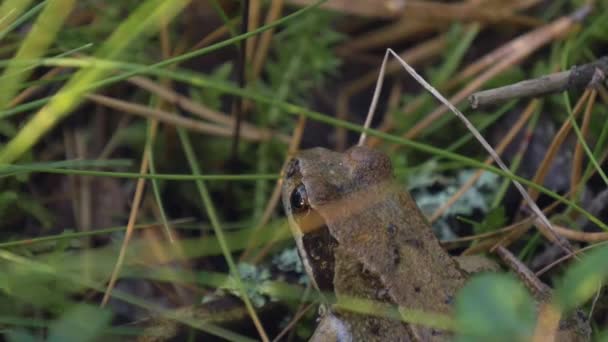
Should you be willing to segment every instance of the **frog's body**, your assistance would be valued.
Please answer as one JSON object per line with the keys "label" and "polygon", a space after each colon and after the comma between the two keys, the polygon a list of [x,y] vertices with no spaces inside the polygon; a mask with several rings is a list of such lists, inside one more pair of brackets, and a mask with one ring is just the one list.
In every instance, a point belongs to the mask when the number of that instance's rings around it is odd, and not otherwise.
{"label": "frog's body", "polygon": [[[303,151],[287,166],[283,189],[283,201],[302,259],[311,278],[320,291],[335,293],[338,302],[344,298],[358,298],[388,303],[411,310],[449,314],[453,298],[466,281],[468,274],[440,245],[424,216],[408,193],[395,183],[389,158],[381,152],[365,147],[353,147],[343,154],[320,148]],[[428,327],[409,325],[396,320],[355,314],[341,310],[329,310],[313,337],[314,341],[444,341],[449,334]]]}

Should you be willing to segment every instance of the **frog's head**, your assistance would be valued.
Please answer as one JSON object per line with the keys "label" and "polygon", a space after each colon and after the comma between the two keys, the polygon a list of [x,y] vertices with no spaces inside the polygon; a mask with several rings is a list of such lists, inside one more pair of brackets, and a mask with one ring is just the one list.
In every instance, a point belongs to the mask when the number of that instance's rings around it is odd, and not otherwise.
{"label": "frog's head", "polygon": [[288,215],[306,214],[312,210],[319,212],[327,220],[331,220],[332,214],[337,215],[357,203],[369,201],[369,196],[373,196],[375,187],[380,184],[386,184],[392,180],[392,170],[390,159],[380,151],[363,146],[355,146],[343,153],[336,152],[319,147],[301,151],[288,163],[284,173],[282,192],[283,204]]}
{"label": "frog's head", "polygon": [[285,171],[283,190],[283,199],[286,207],[296,208],[299,202],[304,200],[314,207],[320,206],[343,198],[351,194],[363,191],[374,184],[385,182],[392,179],[392,168],[390,160],[385,154],[377,150],[363,146],[355,146],[343,153],[336,152],[319,147],[302,151],[290,161]]}
{"label": "frog's head", "polygon": [[334,250],[338,244],[332,233],[341,221],[353,214],[365,209],[368,205],[381,199],[385,192],[386,186],[392,178],[392,171],[389,158],[381,152],[365,147],[356,146],[343,153],[339,153],[323,148],[315,148],[302,151],[289,162],[284,172],[282,192],[283,205],[304,264],[316,287],[322,290],[332,291],[333,287]]}

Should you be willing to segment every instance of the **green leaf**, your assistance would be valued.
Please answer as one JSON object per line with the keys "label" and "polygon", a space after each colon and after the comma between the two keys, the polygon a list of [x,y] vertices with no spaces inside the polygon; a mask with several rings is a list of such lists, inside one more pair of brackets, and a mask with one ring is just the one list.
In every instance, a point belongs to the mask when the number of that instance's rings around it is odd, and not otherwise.
{"label": "green leaf", "polygon": [[557,305],[566,312],[580,306],[594,295],[605,281],[608,275],[608,269],[606,266],[606,260],[608,260],[608,247],[603,247],[594,250],[585,255],[581,261],[568,268],[563,278],[557,287],[555,292]]}
{"label": "green leaf", "polygon": [[457,335],[456,341],[520,341],[532,335],[535,324],[535,305],[532,298],[521,283],[508,274],[483,274],[475,277],[458,293],[455,304]]}
{"label": "green leaf", "polygon": [[50,326],[48,342],[54,342],[89,341],[93,340],[100,335],[101,331],[110,323],[111,313],[108,311],[95,306],[80,304],[72,308],[59,319]]}

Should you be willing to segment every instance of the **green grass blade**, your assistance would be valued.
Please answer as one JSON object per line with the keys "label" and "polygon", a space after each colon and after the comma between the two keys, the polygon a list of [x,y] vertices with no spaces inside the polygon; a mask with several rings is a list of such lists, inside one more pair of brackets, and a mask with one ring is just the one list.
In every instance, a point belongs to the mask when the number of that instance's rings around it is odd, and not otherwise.
{"label": "green grass blade", "polygon": [[[458,162],[471,167],[481,168],[504,177],[515,180],[539,191],[573,208],[581,213],[604,230],[608,230],[608,226],[576,204],[560,195],[528,180],[490,165],[486,165],[481,161],[426,144],[399,137],[394,135],[373,129],[366,129],[356,124],[325,115],[319,112],[286,102],[279,101],[275,98],[263,95],[248,89],[241,89],[231,84],[219,82],[195,73],[189,72],[166,70],[161,70],[132,63],[120,63],[104,60],[80,60],[65,58],[59,61],[50,59],[46,61],[50,64],[76,66],[81,67],[94,65],[98,67],[108,68],[113,67],[123,68],[133,70],[124,74],[132,75],[140,72],[168,78],[202,88],[208,88],[240,96],[263,104],[274,105],[281,109],[283,113],[291,115],[302,115],[309,119],[337,127],[342,127],[358,133],[366,132],[368,135],[377,137],[391,143],[398,144],[426,153]],[[142,177],[132,174],[125,174],[125,177]],[[175,178],[186,179],[191,176],[182,175]],[[2,164],[3,153],[0,151],[0,164]],[[0,111],[0,117],[6,113]],[[109,78],[102,82],[110,82]],[[45,98],[39,101],[44,102]],[[91,173],[86,175],[96,175]]]}
{"label": "green grass blade", "polygon": [[[154,179],[163,180],[186,181],[200,180],[217,181],[247,181],[268,180],[276,180],[280,176],[277,174],[211,174],[203,175],[181,174],[158,174],[153,175],[130,172],[117,172],[71,169],[65,168],[62,166],[40,166],[18,165],[7,165],[0,173],[0,178],[4,177],[13,176],[26,173],[44,173],[89,176],[134,179]],[[125,164],[117,164],[122,166]]]}
{"label": "green grass blade", "polygon": [[[225,237],[224,232],[217,215],[210,195],[204,182],[200,180],[196,180],[196,185],[209,219],[213,227],[219,244],[229,268],[231,274],[234,278],[240,297],[243,301],[252,319],[257,319],[257,315],[249,298],[245,287],[242,281],[237,267],[230,252],[230,248]],[[187,132],[181,128],[177,128],[178,135],[182,144],[183,149],[191,169],[195,175],[200,175],[201,172],[197,161]],[[262,337],[266,338],[264,330],[259,331]]]}
{"label": "green grass blade", "polygon": [[30,4],[33,0],[5,0],[0,7],[0,32],[2,32],[21,16],[21,15]]}
{"label": "green grass blade", "polygon": [[14,97],[22,82],[29,77],[31,70],[23,71],[21,66],[15,63],[23,59],[35,59],[44,55],[49,47],[54,41],[59,30],[63,25],[64,21],[72,10],[75,0],[49,0],[36,21],[14,57],[4,71],[2,79],[2,86],[3,90],[0,93],[0,108],[6,108],[10,100]]}
{"label": "green grass blade", "polygon": [[[568,118],[574,130],[578,140],[591,163],[598,173],[606,185],[608,185],[608,177],[603,170],[585,140],[582,134],[581,130],[573,116],[572,109],[570,106],[567,106]],[[564,97],[567,98],[567,93],[564,93]]]}
{"label": "green grass blade", "polygon": [[[48,104],[36,113],[33,117],[5,147],[0,153],[0,163],[11,163],[28,150],[47,132],[57,123],[71,112],[83,99],[90,85],[106,76],[109,71],[97,68],[82,69],[75,74],[59,93],[52,97]],[[96,53],[96,57],[106,59],[112,59],[117,57],[126,50],[131,42],[157,30],[161,24],[169,21],[190,2],[186,0],[165,1],[161,0],[148,0],[142,4],[117,28]]]}
{"label": "green grass blade", "polygon": [[[169,241],[174,242],[174,239],[169,226],[165,209],[163,203],[158,180],[159,179],[153,178],[151,180],[154,196],[157,203],[162,222],[164,229]],[[151,120],[148,120],[148,131],[145,148],[145,152],[148,156],[149,164],[149,173],[153,176],[157,174],[156,169],[153,148],[155,138],[155,134],[152,134],[152,124]]]}
{"label": "green grass blade", "polygon": [[[150,311],[164,318],[171,319],[195,328],[226,339],[230,341],[255,341],[251,339],[235,333],[229,330],[210,323],[182,317],[172,311],[137,297],[115,289],[112,296],[122,301],[132,304]],[[35,260],[31,260],[5,250],[0,250],[0,258],[17,266],[18,269],[21,274],[25,273],[49,275],[57,278],[62,281],[70,282],[102,292],[104,291],[103,285],[90,281],[85,281],[80,273],[68,272],[56,266]],[[12,276],[5,273],[4,276]]]}
{"label": "green grass blade", "polygon": [[[13,8],[9,13],[5,15],[3,8],[0,8],[0,41],[10,32],[20,25],[28,20],[41,10],[46,3],[46,1],[43,1],[29,10],[21,16],[16,19],[17,20],[11,22],[11,19],[19,15],[29,4],[30,0],[26,1],[18,0],[19,5],[22,6],[25,4],[25,7],[17,9],[13,7]],[[3,5],[13,2],[14,1],[6,1]]]}

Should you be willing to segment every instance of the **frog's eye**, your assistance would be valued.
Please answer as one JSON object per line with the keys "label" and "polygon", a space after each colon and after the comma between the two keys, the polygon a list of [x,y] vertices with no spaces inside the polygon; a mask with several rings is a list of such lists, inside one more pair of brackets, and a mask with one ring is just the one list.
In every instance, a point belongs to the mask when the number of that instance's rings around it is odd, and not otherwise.
{"label": "frog's eye", "polygon": [[303,184],[299,184],[293,191],[290,196],[290,204],[293,211],[297,213],[306,210],[309,206],[308,198],[306,190]]}

